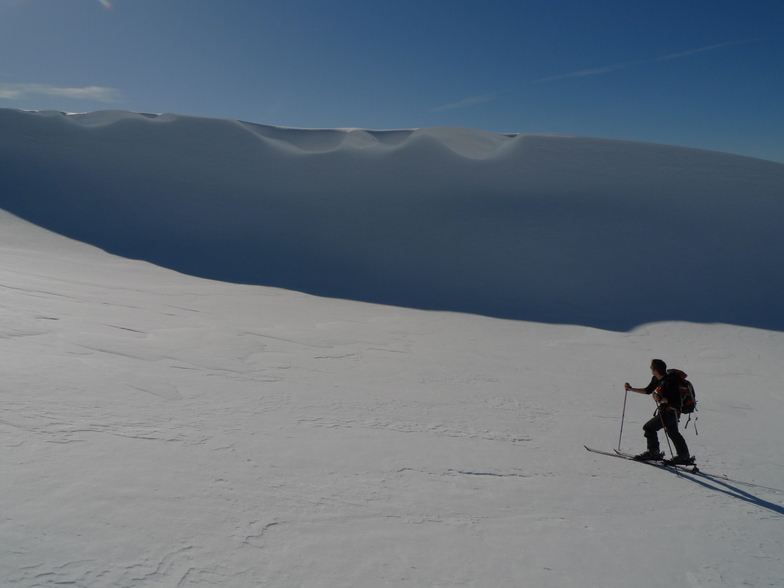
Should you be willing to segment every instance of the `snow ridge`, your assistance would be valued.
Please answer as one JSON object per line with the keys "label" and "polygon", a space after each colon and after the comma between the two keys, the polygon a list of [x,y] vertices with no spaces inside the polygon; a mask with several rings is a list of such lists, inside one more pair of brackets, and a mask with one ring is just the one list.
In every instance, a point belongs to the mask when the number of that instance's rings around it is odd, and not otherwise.
{"label": "snow ridge", "polygon": [[[500,134],[453,127],[389,131],[353,129],[289,129],[218,119],[112,111],[72,115],[1,110],[0,207],[44,227],[126,257],[141,259],[191,275],[233,282],[273,286],[326,296],[427,309],[476,313],[497,317],[625,330],[646,322],[668,320],[727,323],[784,330],[784,309],[778,300],[784,288],[784,234],[779,230],[784,213],[784,165],[727,154],[633,142],[550,135]],[[671,276],[664,287],[658,285],[661,273]]]}

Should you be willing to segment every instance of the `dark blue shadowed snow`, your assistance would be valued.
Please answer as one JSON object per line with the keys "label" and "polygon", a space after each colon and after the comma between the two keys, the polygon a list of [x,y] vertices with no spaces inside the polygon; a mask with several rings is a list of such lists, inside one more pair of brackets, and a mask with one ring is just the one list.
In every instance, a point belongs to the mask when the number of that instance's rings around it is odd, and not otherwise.
{"label": "dark blue shadowed snow", "polygon": [[106,112],[78,115],[0,110],[0,207],[41,226],[122,256],[146,260],[184,273],[224,281],[280,287],[325,296],[426,309],[457,311],[504,318],[625,330],[643,323],[668,320],[728,323],[784,331],[784,230],[784,165],[720,153],[631,142],[547,135],[501,135],[463,129],[423,129],[412,131],[314,130],[283,129],[216,119]]}

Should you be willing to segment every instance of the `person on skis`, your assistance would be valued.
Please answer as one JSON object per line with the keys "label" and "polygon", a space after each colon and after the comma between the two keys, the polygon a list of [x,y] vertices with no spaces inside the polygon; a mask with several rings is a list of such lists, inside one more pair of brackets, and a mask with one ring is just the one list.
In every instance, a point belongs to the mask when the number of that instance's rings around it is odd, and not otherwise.
{"label": "person on skis", "polygon": [[665,362],[659,359],[653,359],[650,366],[652,374],[651,382],[645,388],[632,388],[628,382],[624,384],[625,390],[643,394],[652,394],[657,404],[657,409],[653,417],[643,427],[647,444],[647,451],[633,458],[641,461],[657,461],[664,460],[664,453],[660,451],[658,431],[664,428],[667,434],[672,441],[676,451],[676,456],[666,462],[672,464],[692,464],[694,460],[691,456],[685,440],[678,430],[678,408],[680,404],[680,392],[676,375],[667,375],[667,367]]}

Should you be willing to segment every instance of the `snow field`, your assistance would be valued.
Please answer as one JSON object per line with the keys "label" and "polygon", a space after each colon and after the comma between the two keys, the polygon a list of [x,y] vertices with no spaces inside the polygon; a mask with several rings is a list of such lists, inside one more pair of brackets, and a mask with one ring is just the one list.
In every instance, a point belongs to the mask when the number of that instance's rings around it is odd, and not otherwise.
{"label": "snow field", "polygon": [[[779,488],[784,486],[780,447],[783,333],[728,325],[650,324],[625,333],[407,309],[320,298],[282,290],[207,281],[117,257],[52,234],[6,214],[0,219],[2,304],[0,342],[4,364],[0,424],[2,444],[0,580],[6,586],[382,586],[700,586],[776,586],[783,576],[781,534],[784,496],[737,485],[711,482],[584,452],[583,444],[611,449],[617,442],[625,381],[644,383],[650,357],[661,356],[691,373],[700,403],[699,437],[689,430],[686,437],[704,470]],[[629,395],[622,445],[631,451],[644,446],[640,427],[654,409],[648,397]]]}
{"label": "snow field", "polygon": [[[290,129],[215,119],[109,111],[76,115],[0,111],[0,301],[0,585],[23,587],[69,585],[88,587],[532,586],[577,588],[781,586],[783,498],[784,480],[781,441],[784,340],[782,237],[784,165],[741,157],[665,146],[565,136],[490,133],[466,129]],[[703,470],[759,486],[675,473],[586,452],[583,444],[609,450],[618,442],[625,381],[644,386],[653,356],[685,370],[698,389],[698,436],[691,424],[685,437]],[[627,400],[622,449],[637,452],[644,447],[641,426],[653,414],[652,400],[632,393]]]}

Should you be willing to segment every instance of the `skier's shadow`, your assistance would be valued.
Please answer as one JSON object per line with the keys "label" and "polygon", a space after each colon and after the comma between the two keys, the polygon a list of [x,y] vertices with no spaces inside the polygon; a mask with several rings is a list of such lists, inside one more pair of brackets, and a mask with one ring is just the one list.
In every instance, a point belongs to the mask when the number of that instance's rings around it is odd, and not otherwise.
{"label": "skier's shadow", "polygon": [[732,485],[728,482],[717,478],[706,476],[698,472],[695,473],[680,471],[676,474],[694,483],[748,503],[784,516],[784,506],[772,503],[757,497]]}

